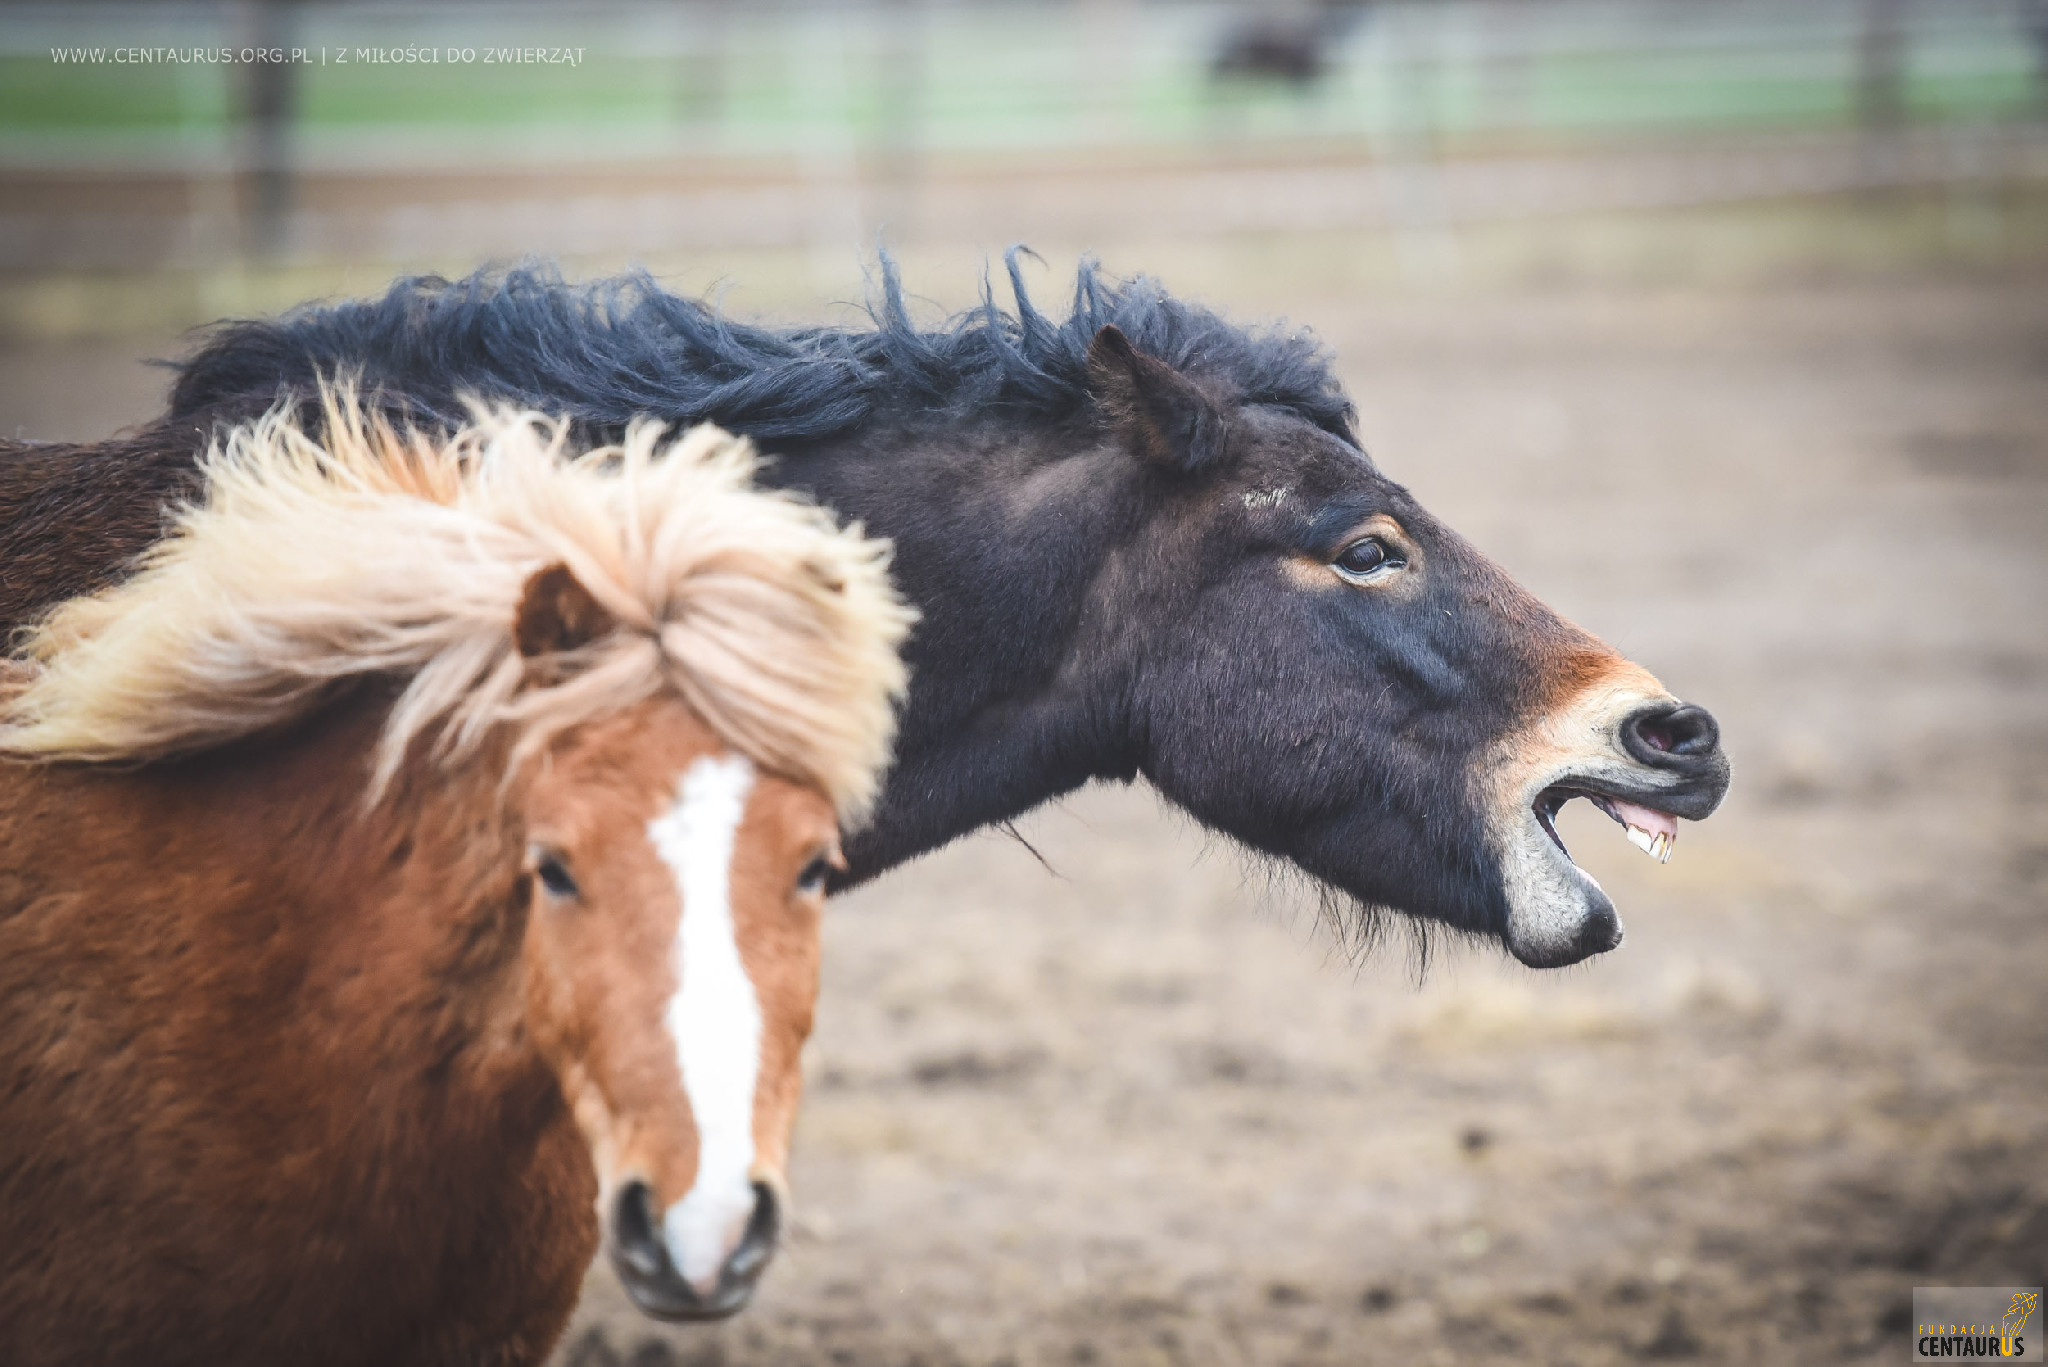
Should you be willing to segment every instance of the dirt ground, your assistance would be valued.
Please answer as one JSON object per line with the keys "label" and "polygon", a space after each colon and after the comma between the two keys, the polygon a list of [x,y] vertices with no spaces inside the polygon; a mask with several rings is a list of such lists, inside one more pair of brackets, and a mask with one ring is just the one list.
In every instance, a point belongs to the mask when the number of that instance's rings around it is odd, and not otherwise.
{"label": "dirt ground", "polygon": [[[1089,790],[1020,824],[1048,865],[1003,836],[971,838],[836,904],[828,920],[825,987],[794,1161],[795,1232],[750,1311],[718,1328],[660,1328],[636,1316],[600,1268],[558,1358],[577,1367],[738,1364],[1883,1363],[1907,1361],[1913,1285],[2041,1284],[2048,1269],[2048,277],[2005,276],[1684,292],[1602,290],[1270,299],[1336,345],[1379,461],[1544,597],[1718,713],[1737,768],[1729,804],[1658,868],[1577,803],[1563,834],[1624,910],[1627,944],[1579,969],[1538,974],[1471,947],[1440,947],[1420,985],[1400,940],[1358,963],[1287,889],[1269,887],[1142,790]],[[0,351],[0,427],[34,436],[91,436],[148,413],[162,383],[127,359],[171,344],[142,341]]]}

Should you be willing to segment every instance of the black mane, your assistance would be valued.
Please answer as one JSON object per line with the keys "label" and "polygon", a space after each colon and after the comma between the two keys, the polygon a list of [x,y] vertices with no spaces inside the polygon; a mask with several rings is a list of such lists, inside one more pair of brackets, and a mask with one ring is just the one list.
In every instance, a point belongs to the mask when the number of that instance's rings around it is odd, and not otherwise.
{"label": "black mane", "polygon": [[912,324],[894,262],[882,257],[879,296],[868,304],[872,329],[812,326],[784,329],[736,323],[705,302],[665,292],[646,271],[570,286],[553,267],[532,265],[450,281],[434,275],[400,279],[379,299],[302,307],[275,319],[226,323],[181,369],[171,397],[174,418],[225,404],[268,405],[283,388],[309,389],[318,375],[361,369],[366,384],[397,391],[418,411],[453,420],[465,391],[507,398],[608,428],[644,412],[683,422],[712,421],[766,441],[833,437],[883,415],[945,421],[987,413],[1055,421],[1086,406],[1087,346],[1101,326],[1115,324],[1143,351],[1227,386],[1241,401],[1282,407],[1349,441],[1352,415],[1323,346],[1303,329],[1248,330],[1171,295],[1147,276],[1112,281],[1087,259],[1078,266],[1071,315],[1057,324],[1031,304],[1014,249],[1004,258],[1017,310],[1000,309],[985,278],[982,303],[928,332]]}

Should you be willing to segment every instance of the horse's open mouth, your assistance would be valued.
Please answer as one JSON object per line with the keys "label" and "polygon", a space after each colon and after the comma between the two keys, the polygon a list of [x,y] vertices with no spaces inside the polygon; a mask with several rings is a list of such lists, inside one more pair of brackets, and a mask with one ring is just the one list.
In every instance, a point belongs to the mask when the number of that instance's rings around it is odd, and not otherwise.
{"label": "horse's open mouth", "polygon": [[1583,797],[1622,826],[1630,843],[1661,862],[1669,862],[1678,834],[1676,816],[1620,798],[1565,784],[1556,784],[1542,790],[1534,802],[1534,812],[1544,831],[1568,860],[1572,857],[1554,826],[1555,815],[1570,799]]}

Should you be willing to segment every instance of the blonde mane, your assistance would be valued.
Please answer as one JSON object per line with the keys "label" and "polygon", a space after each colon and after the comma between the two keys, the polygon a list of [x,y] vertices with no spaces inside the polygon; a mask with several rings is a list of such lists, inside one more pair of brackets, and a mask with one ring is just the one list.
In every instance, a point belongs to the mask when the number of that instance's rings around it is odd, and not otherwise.
{"label": "blonde mane", "polygon": [[[435,754],[460,759],[498,725],[516,727],[515,767],[563,730],[672,688],[730,746],[762,765],[827,793],[849,824],[865,817],[887,762],[906,674],[896,652],[914,617],[887,581],[888,548],[792,494],[752,488],[757,461],[748,442],[703,425],[664,445],[662,423],[636,420],[618,445],[574,453],[566,422],[529,412],[477,409],[474,422],[445,440],[397,430],[344,389],[325,393],[323,435],[316,440],[283,408],[216,441],[203,461],[204,498],[177,511],[170,532],[124,584],[61,604],[31,631],[6,671],[17,686],[0,690],[0,753],[39,760],[145,761],[196,752],[310,714],[342,679],[376,673],[410,676],[379,737],[368,792],[375,801],[419,737],[438,725]],[[610,631],[533,669],[513,640],[516,614],[529,577],[559,563],[613,619]]]}

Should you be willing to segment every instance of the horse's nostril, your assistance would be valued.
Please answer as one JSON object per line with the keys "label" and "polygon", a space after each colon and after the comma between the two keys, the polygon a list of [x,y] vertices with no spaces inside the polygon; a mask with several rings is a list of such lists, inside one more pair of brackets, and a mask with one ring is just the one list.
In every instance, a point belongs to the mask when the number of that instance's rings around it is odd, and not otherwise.
{"label": "horse's nostril", "polygon": [[754,1186],[755,1206],[740,1242],[728,1259],[726,1273],[735,1278],[750,1279],[758,1274],[772,1256],[779,1242],[779,1202],[773,1189],[765,1183],[756,1182]]}
{"label": "horse's nostril", "polygon": [[1626,726],[1627,738],[1638,743],[1628,747],[1643,758],[1642,750],[1647,749],[1655,754],[1685,757],[1703,756],[1713,753],[1719,746],[1718,727],[1712,716],[1703,708],[1688,703],[1673,707],[1661,707],[1640,713],[1630,719]]}
{"label": "horse's nostril", "polygon": [[662,1276],[668,1265],[667,1255],[659,1241],[652,1213],[651,1192],[645,1182],[631,1181],[622,1187],[616,1199],[613,1215],[613,1239],[616,1256],[636,1272],[645,1277]]}

